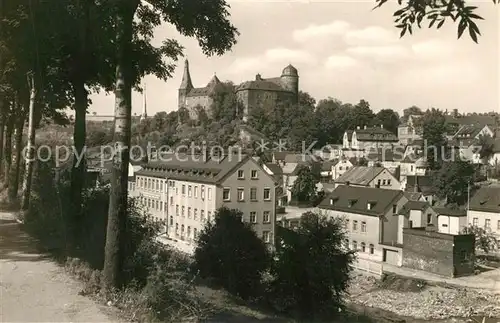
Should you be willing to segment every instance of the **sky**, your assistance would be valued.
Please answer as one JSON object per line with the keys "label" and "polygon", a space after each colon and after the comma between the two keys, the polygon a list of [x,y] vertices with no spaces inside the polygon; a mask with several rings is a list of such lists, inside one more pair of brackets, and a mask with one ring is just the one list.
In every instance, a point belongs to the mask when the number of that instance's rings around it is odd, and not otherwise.
{"label": "sky", "polygon": [[[163,39],[176,38],[185,48],[184,53],[189,62],[194,87],[204,87],[215,73],[221,81],[230,80],[237,84],[244,81],[255,79],[255,74],[261,74],[263,78],[280,76],[282,69],[290,63],[299,70],[299,89],[309,93],[318,101],[325,98],[332,97],[347,103],[356,103],[363,99],[369,102],[373,110],[392,109],[398,112],[413,105],[426,109],[432,107],[450,111],[457,108],[460,112],[479,112],[500,111],[500,43],[499,20],[500,6],[495,7],[491,1],[476,1],[474,5],[479,7],[478,12],[485,20],[477,22],[482,34],[477,45],[472,41],[466,31],[462,38],[457,41],[457,26],[447,22],[440,30],[424,28],[400,39],[392,17],[397,5],[390,2],[379,9],[372,11],[375,0],[347,1],[298,1],[230,0],[231,21],[240,31],[238,42],[231,51],[220,57],[205,57],[195,39],[189,39],[180,35],[172,25],[165,24],[156,30],[154,42],[159,44]],[[169,112],[177,109],[177,95],[183,72],[184,58],[180,58],[173,77],[166,82],[151,76],[145,77],[148,116],[164,110]],[[114,95],[92,94],[92,104],[88,111],[103,115],[112,115],[114,110]],[[133,113],[141,114],[144,100],[142,94],[133,92]]]}

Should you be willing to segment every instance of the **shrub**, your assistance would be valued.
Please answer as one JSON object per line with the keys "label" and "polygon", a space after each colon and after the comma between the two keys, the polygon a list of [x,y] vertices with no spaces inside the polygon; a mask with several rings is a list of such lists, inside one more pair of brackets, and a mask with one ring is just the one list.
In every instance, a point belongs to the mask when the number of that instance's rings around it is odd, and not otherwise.
{"label": "shrub", "polygon": [[262,276],[268,267],[270,258],[267,247],[263,241],[257,237],[255,232],[248,223],[243,223],[241,219],[242,215],[240,211],[223,207],[217,210],[214,223],[208,222],[204,229],[200,234],[197,240],[197,247],[195,251],[193,269],[203,278],[208,278],[234,295],[238,295],[244,298],[255,295],[258,291]]}

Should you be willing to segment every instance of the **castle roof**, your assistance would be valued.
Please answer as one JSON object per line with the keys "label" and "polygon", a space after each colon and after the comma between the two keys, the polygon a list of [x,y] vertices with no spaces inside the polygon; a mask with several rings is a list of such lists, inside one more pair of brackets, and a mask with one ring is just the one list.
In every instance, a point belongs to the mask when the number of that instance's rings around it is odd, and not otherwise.
{"label": "castle roof", "polygon": [[290,92],[274,82],[268,80],[262,79],[261,80],[247,81],[242,83],[237,87],[236,91],[249,90],[263,90],[267,91],[286,92]]}
{"label": "castle roof", "polygon": [[298,76],[298,72],[296,68],[290,64],[284,68],[282,72],[282,76]]}

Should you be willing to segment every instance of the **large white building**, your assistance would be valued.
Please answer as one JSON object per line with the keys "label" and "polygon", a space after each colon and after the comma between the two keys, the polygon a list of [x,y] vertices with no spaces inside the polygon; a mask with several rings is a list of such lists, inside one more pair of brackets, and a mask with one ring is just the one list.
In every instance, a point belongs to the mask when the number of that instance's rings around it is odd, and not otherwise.
{"label": "large white building", "polygon": [[499,242],[500,244],[500,187],[494,187],[484,186],[479,189],[470,200],[469,207],[467,214],[467,219],[469,224],[486,229],[494,234]]}

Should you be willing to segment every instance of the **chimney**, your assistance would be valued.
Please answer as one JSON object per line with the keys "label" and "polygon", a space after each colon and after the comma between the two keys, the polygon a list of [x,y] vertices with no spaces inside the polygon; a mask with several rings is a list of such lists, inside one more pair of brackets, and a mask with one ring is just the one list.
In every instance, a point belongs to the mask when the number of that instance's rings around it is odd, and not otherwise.
{"label": "chimney", "polygon": [[364,130],[368,129],[367,128],[366,124],[365,126],[364,124]]}
{"label": "chimney", "polygon": [[381,123],[380,128],[383,129],[383,124],[382,125]]}
{"label": "chimney", "polygon": [[258,81],[262,80],[262,78],[260,74],[256,74],[255,80]]}
{"label": "chimney", "polygon": [[360,126],[357,126],[357,130],[360,130]]}

